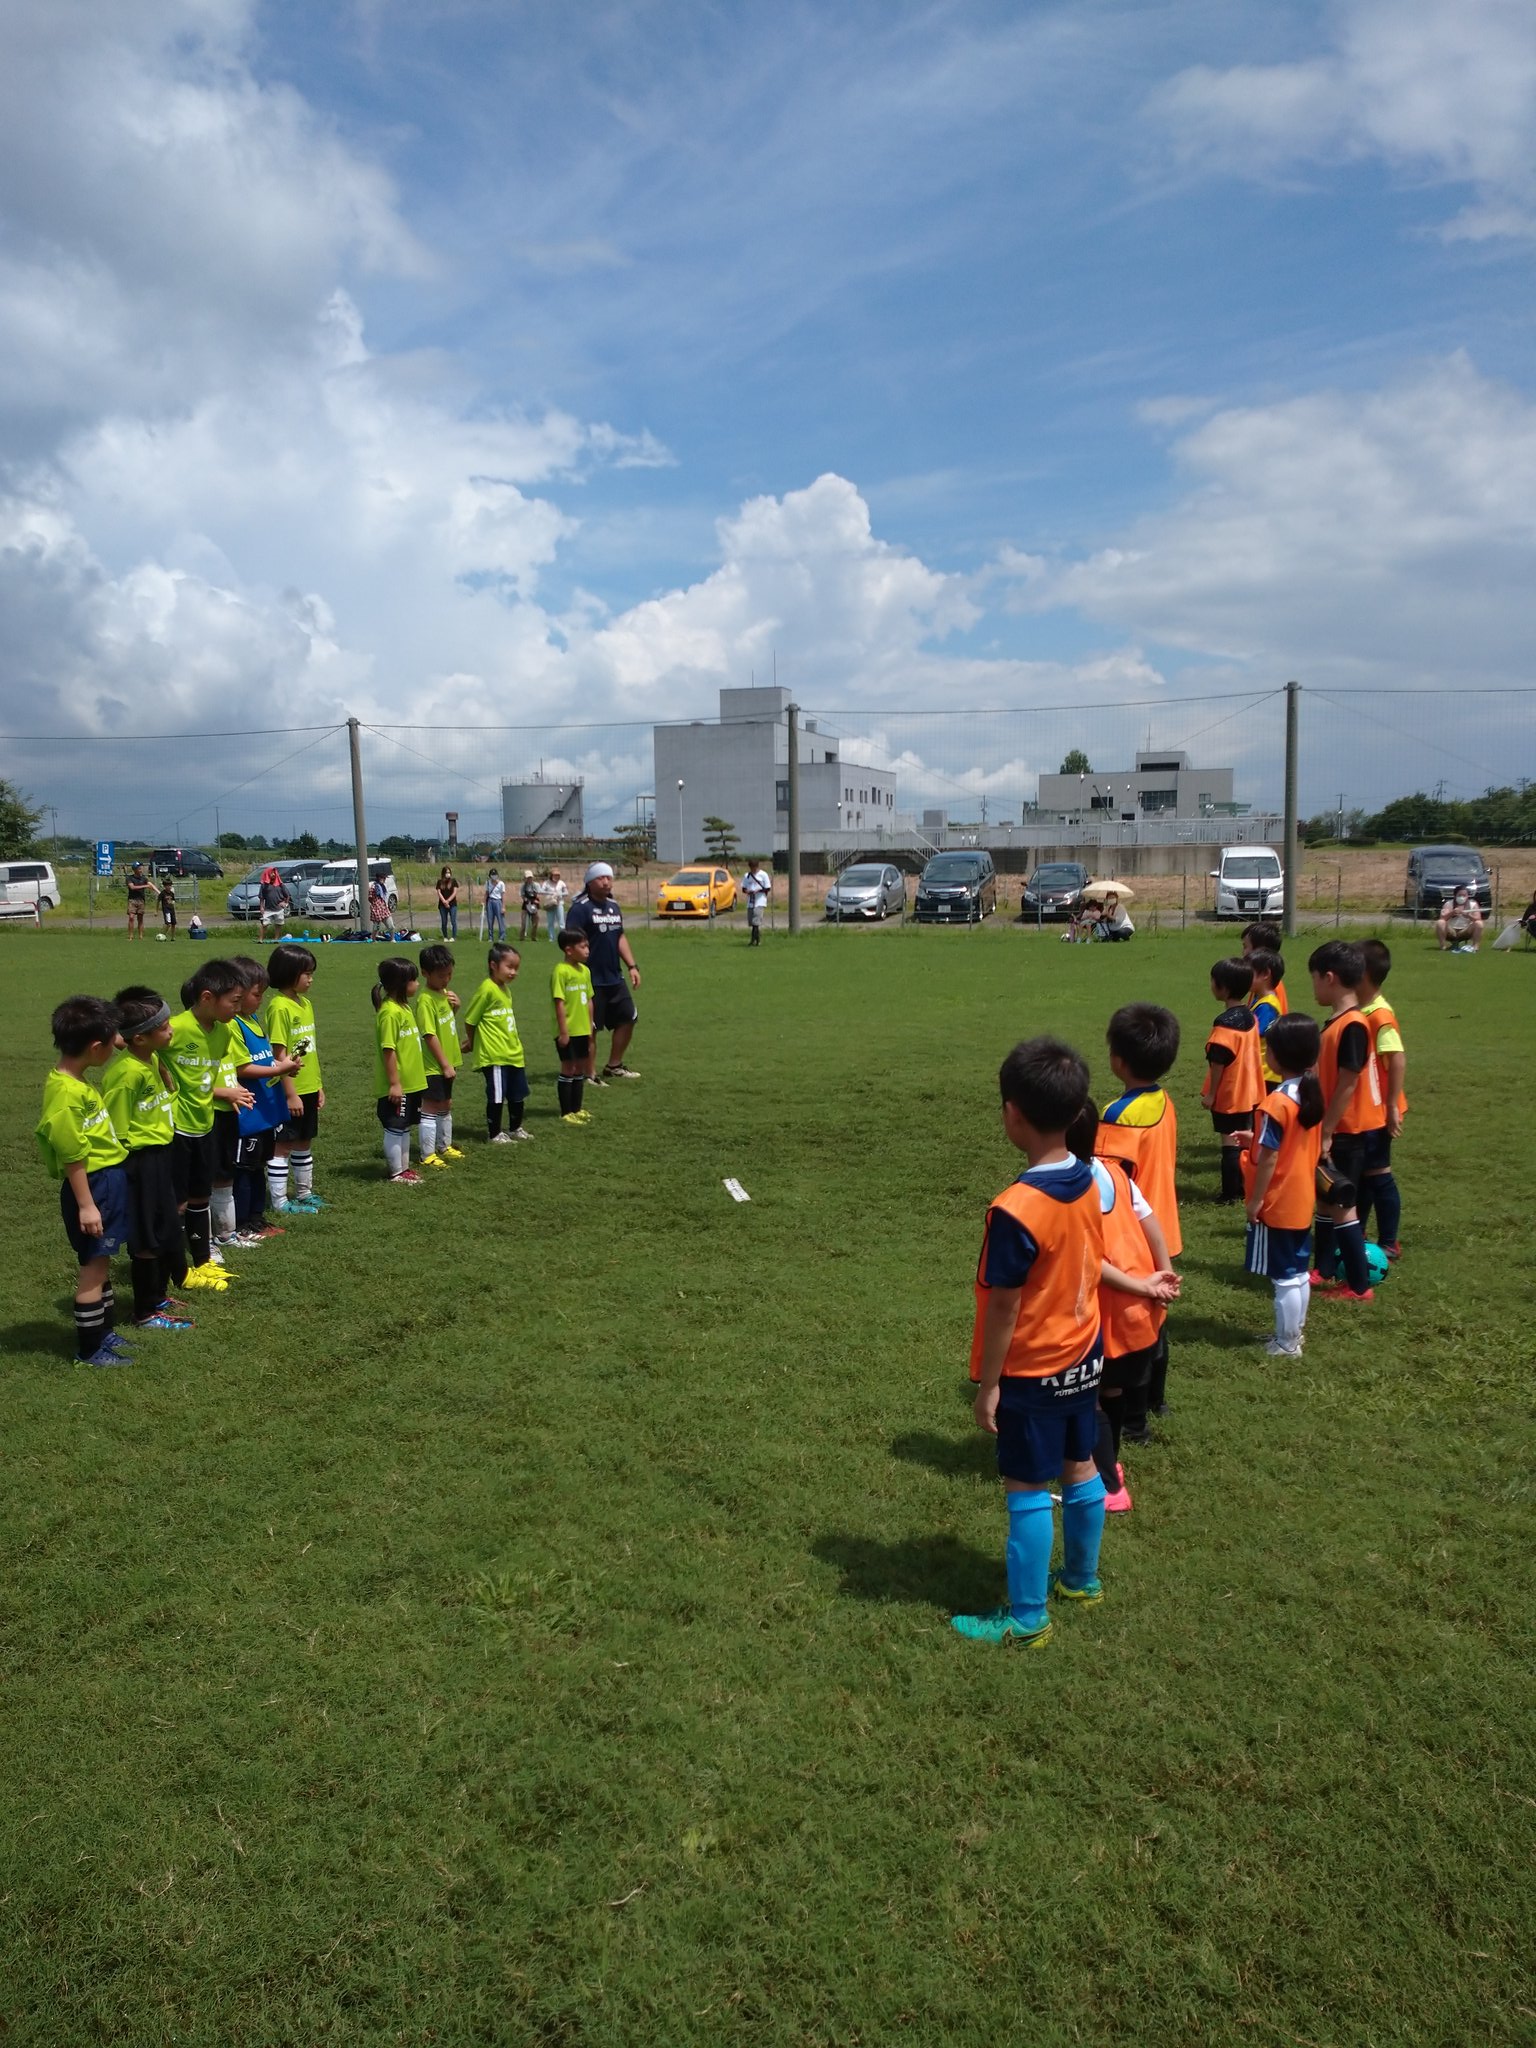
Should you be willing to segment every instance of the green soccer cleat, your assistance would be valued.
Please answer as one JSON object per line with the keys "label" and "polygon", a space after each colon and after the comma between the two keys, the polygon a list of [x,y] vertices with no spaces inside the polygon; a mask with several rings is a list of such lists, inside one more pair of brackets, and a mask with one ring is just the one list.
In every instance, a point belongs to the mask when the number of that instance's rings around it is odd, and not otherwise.
{"label": "green soccer cleat", "polygon": [[1052,1573],[1050,1589],[1052,1596],[1086,1605],[1099,1604],[1105,1598],[1100,1580],[1093,1579],[1080,1588],[1067,1584],[1059,1573]]}
{"label": "green soccer cleat", "polygon": [[998,1645],[1013,1641],[1028,1649],[1043,1648],[1052,1635],[1052,1625],[1048,1619],[1043,1626],[1036,1629],[1027,1629],[1013,1618],[1008,1607],[1004,1606],[982,1615],[956,1615],[951,1617],[951,1627],[965,1639]]}

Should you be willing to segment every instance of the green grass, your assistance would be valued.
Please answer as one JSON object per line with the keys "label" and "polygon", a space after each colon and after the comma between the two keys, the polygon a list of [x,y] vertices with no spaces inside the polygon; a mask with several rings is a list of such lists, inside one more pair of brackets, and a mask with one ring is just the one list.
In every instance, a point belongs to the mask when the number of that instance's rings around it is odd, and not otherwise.
{"label": "green grass", "polygon": [[[5,1243],[3,1672],[7,1785],[0,1892],[0,2018],[9,2042],[692,2044],[892,2042],[1458,2044],[1532,2040],[1531,1214],[1536,1201],[1527,1077],[1536,960],[1443,958],[1401,937],[1393,993],[1410,1039],[1412,1111],[1399,1159],[1408,1254],[1367,1316],[1318,1307],[1299,1370],[1262,1356],[1268,1291],[1245,1279],[1196,1101],[1211,935],[1086,950],[997,930],[817,933],[750,952],[735,932],[650,937],[635,1085],[596,1095],[588,1133],[554,1124],[543,946],[529,950],[520,1004],[534,1070],[533,1145],[472,1156],[413,1196],[381,1186],[367,1062],[369,954],[328,947],[316,986],[332,1098],[317,1156],[330,1211],[243,1260],[239,1288],[119,1373],[70,1369],[70,1264],[49,1185],[28,1151],[54,1001],[171,965],[112,936],[0,933],[0,1042],[11,1169],[0,1186]],[[1050,1027],[1083,1044],[1102,1087],[1104,1018],[1133,994],[1180,1011],[1186,1250],[1164,1439],[1129,1465],[1137,1509],[1106,1531],[1103,1607],[1063,1615],[1044,1655],[997,1654],[956,1640],[946,1614],[999,1597],[1003,1514],[963,1381],[981,1210],[1016,1167],[999,1133],[993,1073],[1014,1038]]]}

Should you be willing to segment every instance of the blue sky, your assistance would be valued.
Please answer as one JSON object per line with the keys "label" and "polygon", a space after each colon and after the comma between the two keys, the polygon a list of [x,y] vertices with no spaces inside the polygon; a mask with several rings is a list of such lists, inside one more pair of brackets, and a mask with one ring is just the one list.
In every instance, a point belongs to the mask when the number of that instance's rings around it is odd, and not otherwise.
{"label": "blue sky", "polygon": [[[1352,749],[1350,797],[1365,804],[1443,776],[1461,790],[1532,766],[1528,700],[1465,695],[1527,682],[1536,521],[1531,279],[1536,246],[1536,12],[1514,0],[1340,0],[1334,5],[786,6],[255,5],[253,0],[18,0],[0,27],[0,716],[7,730],[111,731],[227,728],[230,703],[260,702],[265,725],[345,715],[436,726],[693,715],[765,663],[902,763],[912,803],[973,789],[1012,802],[1064,743],[1060,718],[967,732],[930,716],[957,707],[1252,693],[1297,674],[1311,687],[1433,689]],[[1225,725],[1246,795],[1277,793],[1269,732]],[[622,808],[642,770],[620,738],[585,765],[597,800]],[[1112,751],[1153,723],[1160,745],[1196,723],[1154,711],[1094,721]],[[1337,729],[1319,716],[1309,776],[1336,783]]]}

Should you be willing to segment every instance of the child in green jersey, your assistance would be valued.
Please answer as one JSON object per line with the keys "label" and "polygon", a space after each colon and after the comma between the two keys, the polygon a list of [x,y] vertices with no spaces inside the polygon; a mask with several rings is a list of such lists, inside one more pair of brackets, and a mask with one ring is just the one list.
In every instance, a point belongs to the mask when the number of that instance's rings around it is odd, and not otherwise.
{"label": "child in green jersey", "polygon": [[270,987],[265,1010],[266,1035],[279,1059],[290,1054],[300,1060],[299,1069],[284,1080],[289,1120],[277,1133],[272,1159],[268,1162],[268,1190],[273,1208],[281,1214],[313,1214],[325,1207],[313,1190],[313,1147],[325,1098],[316,1043],[315,1015],[309,993],[316,970],[316,956],[308,947],[283,943],[273,948],[266,962]]}
{"label": "child in green jersey", "polygon": [[450,989],[455,963],[451,947],[440,943],[424,946],[419,955],[421,985],[413,1002],[421,1039],[426,1076],[426,1088],[421,1113],[419,1142],[422,1166],[440,1168],[465,1156],[452,1142],[452,1091],[461,1055],[456,1015],[460,1000]]}
{"label": "child in green jersey", "polygon": [[166,1062],[175,1084],[172,1158],[178,1204],[182,1214],[189,1260],[185,1286],[222,1291],[228,1280],[221,1263],[212,1256],[211,1201],[215,1176],[214,1093],[242,987],[241,973],[226,959],[212,959],[203,964],[182,986],[183,1010],[172,1019]]}
{"label": "child in green jersey", "polygon": [[138,984],[120,990],[114,998],[124,1046],[107,1068],[101,1089],[117,1135],[126,1148],[125,1168],[128,1190],[128,1237],[133,1289],[133,1320],[136,1328],[180,1332],[193,1327],[170,1292],[186,1278],[187,1262],[176,1196],[173,1160],[175,1083],[163,1060],[171,1041],[171,1012],[157,991]]}
{"label": "child in green jersey", "polygon": [[214,1142],[213,1177],[210,1211],[216,1261],[223,1263],[223,1253],[261,1242],[240,1232],[236,1220],[235,1183],[240,1147],[240,1112],[251,1107],[255,1097],[239,1076],[239,1068],[246,1063],[246,1046],[238,1025],[238,1013],[246,1007],[253,979],[265,985],[265,970],[257,963],[245,957],[233,957],[230,962],[241,978],[235,1016],[229,1021],[225,1051],[215,1077],[213,1133]]}
{"label": "child in green jersey", "polygon": [[593,1049],[593,987],[588,962],[590,947],[587,932],[570,927],[557,933],[561,956],[551,975],[551,992],[554,1011],[556,1050],[560,1063],[558,1094],[561,1117],[568,1124],[590,1123],[591,1113],[583,1109],[583,1091]]}
{"label": "child in green jersey", "polygon": [[[523,1127],[524,1108],[529,1091],[524,1054],[509,991],[521,963],[517,949],[503,943],[489,947],[487,976],[471,1000],[463,1019],[472,1066],[485,1074],[487,1135],[491,1143],[505,1144],[532,1136]],[[504,1108],[509,1128],[504,1134],[500,1128]]]}
{"label": "child in green jersey", "polygon": [[376,1055],[375,1075],[378,1118],[383,1130],[383,1144],[390,1184],[420,1185],[421,1175],[410,1167],[410,1129],[420,1123],[426,1080],[420,1030],[411,1006],[419,986],[416,965],[399,955],[381,962],[372,998],[376,1013]]}
{"label": "child in green jersey", "polygon": [[97,998],[82,995],[67,1000],[52,1013],[52,1032],[59,1059],[45,1081],[41,1118],[35,1133],[46,1164],[61,1181],[60,1205],[63,1224],[79,1266],[74,1309],[78,1360],[100,1368],[124,1364],[133,1356],[114,1332],[115,1309],[110,1280],[110,1258],[127,1243],[128,1193],[123,1163],[126,1153],[100,1093],[86,1077],[89,1070],[106,1064],[119,1043],[119,1019],[114,1006]]}

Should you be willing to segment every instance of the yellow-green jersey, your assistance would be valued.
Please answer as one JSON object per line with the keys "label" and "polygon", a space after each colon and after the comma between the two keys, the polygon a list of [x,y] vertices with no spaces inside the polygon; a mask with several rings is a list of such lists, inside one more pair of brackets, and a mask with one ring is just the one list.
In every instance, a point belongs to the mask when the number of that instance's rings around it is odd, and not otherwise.
{"label": "yellow-green jersey", "polygon": [[212,1092],[227,1049],[230,1026],[221,1022],[204,1027],[189,1009],[171,1019],[172,1038],[165,1054],[175,1087],[175,1098],[172,1111],[175,1130],[191,1137],[211,1132],[215,1107]]}
{"label": "yellow-green jersey", "polygon": [[[553,969],[551,980],[552,1002],[564,1004],[566,1025],[565,1038],[592,1036],[593,987],[589,966],[576,964],[563,957]],[[555,1016],[556,1038],[561,1038],[558,1010]]]}
{"label": "yellow-green jersey", "polygon": [[448,1065],[456,1069],[460,1058],[457,1018],[447,990],[435,991],[423,984],[419,989],[413,1006],[421,1037],[424,1067],[428,1075],[440,1074],[444,1069],[427,1042],[430,1036],[437,1039]]}
{"label": "yellow-green jersey", "polygon": [[415,1017],[406,1005],[387,999],[380,1004],[376,1017],[376,1059],[375,1066],[376,1096],[381,1098],[388,1094],[391,1084],[385,1067],[384,1052],[389,1049],[395,1053],[399,1084],[406,1094],[419,1093],[425,1089],[426,1079],[420,1030]]}
{"label": "yellow-green jersey", "polygon": [[172,1142],[174,1131],[172,1110],[176,1092],[163,1073],[158,1060],[145,1060],[125,1049],[107,1066],[101,1091],[117,1135],[129,1152],[167,1146]]}
{"label": "yellow-green jersey", "polygon": [[321,1070],[318,1056],[313,1005],[308,997],[272,991],[268,996],[265,1008],[265,1034],[271,1044],[300,1059],[300,1069],[289,1079],[300,1096],[318,1093],[322,1087]]}
{"label": "yellow-green jersey", "polygon": [[62,1179],[69,1166],[82,1162],[89,1173],[121,1163],[127,1150],[115,1129],[103,1097],[93,1084],[55,1068],[45,1080],[41,1119],[34,1132],[49,1172]]}
{"label": "yellow-green jersey", "polygon": [[492,1066],[524,1066],[525,1057],[515,1018],[509,985],[498,984],[488,977],[480,984],[464,1015],[465,1027],[473,1033],[472,1064],[477,1070]]}

